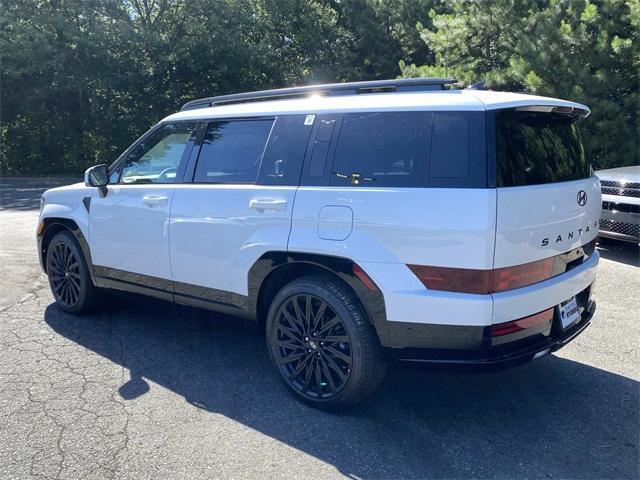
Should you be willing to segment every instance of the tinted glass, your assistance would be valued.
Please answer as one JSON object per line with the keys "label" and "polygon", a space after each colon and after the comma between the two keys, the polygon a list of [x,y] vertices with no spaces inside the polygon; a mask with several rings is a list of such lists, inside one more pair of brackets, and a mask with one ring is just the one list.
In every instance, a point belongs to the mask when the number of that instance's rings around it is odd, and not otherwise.
{"label": "tinted glass", "polygon": [[336,125],[339,125],[342,117],[340,114],[323,114],[316,117],[315,124],[316,124],[313,142],[311,143],[309,151],[307,154],[307,163],[306,174],[312,183],[325,184],[330,181],[330,173],[327,167],[330,166],[330,151],[332,144],[332,140],[334,140],[333,147],[335,151],[335,140],[334,131],[337,131]]}
{"label": "tinted glass", "polygon": [[391,112],[387,113],[355,113],[345,115],[340,132],[331,174],[331,185],[360,185],[364,186],[397,187],[426,186],[427,182],[427,167],[432,113],[427,112]]}
{"label": "tinted glass", "polygon": [[195,124],[181,124],[165,125],[152,133],[133,149],[123,162],[120,179],[120,183],[130,184],[137,183],[174,183],[179,166],[188,151],[189,142],[193,139]]}
{"label": "tinted glass", "polygon": [[446,178],[460,178],[467,177],[469,173],[469,160],[470,156],[469,145],[469,124],[468,115],[462,112],[443,112],[434,114],[429,177]]}
{"label": "tinted glass", "polygon": [[211,123],[206,132],[198,159],[195,174],[194,181],[201,183],[254,183],[256,179],[269,134],[273,123],[272,119],[256,120],[224,121]]}
{"label": "tinted glass", "polygon": [[486,115],[484,111],[468,111],[462,112],[445,111],[433,113],[433,130],[431,140],[431,150],[429,166],[429,186],[447,188],[486,188],[488,180],[487,175],[487,128]]}
{"label": "tinted glass", "polygon": [[265,185],[298,185],[304,156],[312,126],[304,124],[306,115],[287,115],[276,118],[261,165],[258,183]]}
{"label": "tinted glass", "polygon": [[506,110],[497,112],[495,116],[496,144],[496,176],[497,186],[516,186],[560,182],[591,177],[590,166],[586,159],[576,117],[557,113],[533,112]]}

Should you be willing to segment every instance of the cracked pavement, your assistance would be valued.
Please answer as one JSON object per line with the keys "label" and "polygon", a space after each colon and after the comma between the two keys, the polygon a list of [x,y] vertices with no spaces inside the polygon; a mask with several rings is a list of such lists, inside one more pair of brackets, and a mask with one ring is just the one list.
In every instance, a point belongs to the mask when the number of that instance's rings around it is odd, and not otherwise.
{"label": "cracked pavement", "polygon": [[339,416],[315,411],[295,401],[279,383],[270,366],[263,341],[250,322],[139,297],[117,294],[109,295],[102,310],[85,318],[66,315],[53,304],[45,276],[40,272],[34,239],[40,192],[57,181],[4,179],[0,185],[0,466],[0,478],[104,479],[115,478],[372,478],[639,478],[640,392],[640,273],[637,247],[612,243],[604,245],[595,296],[599,306],[590,329],[557,353],[512,370],[482,374],[433,370],[417,371],[394,366],[376,396],[367,403]]}

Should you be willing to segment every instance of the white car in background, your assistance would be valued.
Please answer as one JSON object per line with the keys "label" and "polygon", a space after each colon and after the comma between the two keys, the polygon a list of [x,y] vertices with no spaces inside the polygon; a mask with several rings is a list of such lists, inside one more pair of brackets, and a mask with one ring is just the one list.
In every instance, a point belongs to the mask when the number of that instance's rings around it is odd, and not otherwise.
{"label": "white car in background", "polygon": [[599,236],[619,240],[636,243],[640,243],[640,166],[631,166],[596,171],[596,175],[600,178],[602,195],[602,212]]}

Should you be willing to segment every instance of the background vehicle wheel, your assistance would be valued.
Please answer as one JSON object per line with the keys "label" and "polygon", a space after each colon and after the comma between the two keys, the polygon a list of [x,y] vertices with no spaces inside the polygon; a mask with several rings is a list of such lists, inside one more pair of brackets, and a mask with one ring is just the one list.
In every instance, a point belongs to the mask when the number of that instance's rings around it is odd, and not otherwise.
{"label": "background vehicle wheel", "polygon": [[84,256],[77,242],[71,233],[67,231],[62,231],[55,235],[50,242],[47,249],[46,264],[50,288],[57,303],[66,312],[79,315],[88,313],[97,307],[98,293],[97,288],[93,285]]}
{"label": "background vehicle wheel", "polygon": [[291,392],[306,403],[318,408],[334,410],[346,408],[364,400],[373,393],[382,380],[386,371],[386,362],[375,331],[359,301],[347,286],[329,276],[318,275],[298,279],[285,286],[275,297],[270,307],[267,322],[267,339],[270,356],[276,367],[282,380]]}

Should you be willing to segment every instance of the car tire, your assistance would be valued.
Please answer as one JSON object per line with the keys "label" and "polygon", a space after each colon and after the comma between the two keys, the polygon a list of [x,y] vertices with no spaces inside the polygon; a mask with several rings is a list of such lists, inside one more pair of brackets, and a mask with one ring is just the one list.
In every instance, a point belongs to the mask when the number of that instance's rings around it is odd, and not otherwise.
{"label": "car tire", "polygon": [[295,280],[285,286],[277,293],[270,306],[266,330],[269,355],[284,384],[297,398],[316,408],[327,410],[341,410],[362,402],[374,392],[384,378],[387,363],[375,331],[362,305],[351,289],[340,281],[328,275],[315,275]]}
{"label": "car tire", "polygon": [[46,258],[46,269],[51,290],[55,300],[63,311],[76,315],[81,315],[89,313],[97,308],[98,300],[98,289],[93,285],[86,260],[78,243],[70,231],[61,231],[54,236],[48,244]]}

